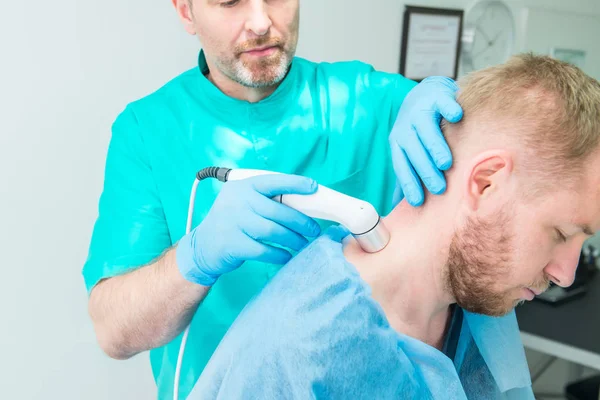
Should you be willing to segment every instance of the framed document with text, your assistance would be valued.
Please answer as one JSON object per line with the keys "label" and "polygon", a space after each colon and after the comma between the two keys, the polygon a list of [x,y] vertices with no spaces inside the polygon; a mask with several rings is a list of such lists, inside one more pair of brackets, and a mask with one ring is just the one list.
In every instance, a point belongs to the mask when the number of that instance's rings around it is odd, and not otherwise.
{"label": "framed document with text", "polygon": [[446,76],[457,80],[463,20],[463,10],[405,6],[400,61],[400,74],[417,82],[431,75]]}

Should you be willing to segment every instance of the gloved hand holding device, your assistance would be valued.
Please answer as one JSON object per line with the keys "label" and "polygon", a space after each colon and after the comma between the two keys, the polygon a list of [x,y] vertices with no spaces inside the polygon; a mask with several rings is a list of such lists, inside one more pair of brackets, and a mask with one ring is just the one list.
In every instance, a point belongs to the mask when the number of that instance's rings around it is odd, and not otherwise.
{"label": "gloved hand holding device", "polygon": [[186,280],[206,286],[212,286],[220,276],[237,268],[245,261],[251,260],[284,265],[292,256],[286,250],[264,243],[268,242],[298,251],[309,241],[303,236],[314,237],[319,236],[320,228],[315,220],[296,210],[270,199],[281,194],[313,194],[317,189],[317,183],[312,179],[295,175],[278,174],[257,176],[237,181],[230,181],[224,184],[211,209],[200,224],[180,240],[177,246],[177,262],[179,270]]}

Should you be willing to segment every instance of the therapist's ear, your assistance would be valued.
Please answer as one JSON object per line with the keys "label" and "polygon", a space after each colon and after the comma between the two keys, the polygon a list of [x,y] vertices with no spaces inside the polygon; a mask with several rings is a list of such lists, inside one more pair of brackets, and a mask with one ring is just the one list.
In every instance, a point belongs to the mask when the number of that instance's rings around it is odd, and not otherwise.
{"label": "therapist's ear", "polygon": [[511,184],[513,175],[513,161],[512,156],[508,152],[501,150],[491,150],[477,155],[472,161],[466,172],[465,198],[470,209],[474,211],[480,208],[485,201],[492,200],[502,201],[508,194],[509,188]]}
{"label": "therapist's ear", "polygon": [[190,4],[191,0],[172,0],[172,3],[175,8],[179,18],[183,24],[185,31],[192,35],[196,35],[196,31],[191,7]]}

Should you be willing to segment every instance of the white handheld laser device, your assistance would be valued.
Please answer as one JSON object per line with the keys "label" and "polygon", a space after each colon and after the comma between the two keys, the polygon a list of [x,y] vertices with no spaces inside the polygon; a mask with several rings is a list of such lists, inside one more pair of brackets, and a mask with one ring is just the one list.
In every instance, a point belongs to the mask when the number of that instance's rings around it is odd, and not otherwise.
{"label": "white handheld laser device", "polygon": [[[337,222],[346,227],[350,232],[364,251],[372,253],[382,250],[387,244],[389,240],[389,234],[375,208],[369,203],[334,190],[319,184],[316,192],[308,195],[290,194],[276,196],[273,200],[278,201],[301,212],[310,217]],[[266,174],[275,174],[270,171],[250,169],[232,169],[225,173],[224,181],[233,181]]]}
{"label": "white handheld laser device", "polygon": [[[307,195],[289,194],[276,196],[273,200],[280,202],[301,212],[310,217],[337,222],[346,227],[364,251],[371,253],[380,251],[388,244],[390,237],[389,233],[376,210],[370,203],[347,195],[318,184],[317,190],[312,194]],[[191,231],[195,194],[200,181],[207,178],[215,178],[223,182],[242,180],[254,176],[279,173],[265,170],[251,169],[235,169],[216,167],[208,167],[198,171],[192,190],[188,212],[188,218],[186,226],[186,234]],[[174,378],[174,400],[178,400],[179,384],[182,361],[190,326],[188,326],[184,332],[180,346]]]}

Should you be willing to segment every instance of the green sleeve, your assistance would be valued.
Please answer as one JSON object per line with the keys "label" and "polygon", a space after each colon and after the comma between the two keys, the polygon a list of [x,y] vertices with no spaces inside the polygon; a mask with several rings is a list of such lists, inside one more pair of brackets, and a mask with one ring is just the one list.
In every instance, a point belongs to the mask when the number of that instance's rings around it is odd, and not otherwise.
{"label": "green sleeve", "polygon": [[146,151],[135,115],[131,107],[127,107],[118,117],[112,127],[112,135],[106,160],[104,185],[99,204],[98,216],[94,226],[88,256],[83,268],[83,276],[88,293],[102,279],[121,274],[150,262],[172,244],[163,210]]}

